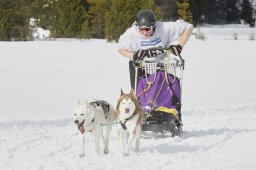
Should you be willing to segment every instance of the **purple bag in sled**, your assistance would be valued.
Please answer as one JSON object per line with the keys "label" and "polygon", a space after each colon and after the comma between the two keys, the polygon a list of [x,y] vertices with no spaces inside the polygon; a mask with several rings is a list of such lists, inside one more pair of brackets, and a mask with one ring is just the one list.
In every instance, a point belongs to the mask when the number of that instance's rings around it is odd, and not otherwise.
{"label": "purple bag in sled", "polygon": [[[181,113],[181,83],[184,66],[184,60],[171,60],[167,58],[164,60],[158,60],[151,58],[147,58],[141,64],[142,66],[135,66],[135,70],[138,67],[142,68],[146,74],[139,78],[139,81],[136,89],[136,97],[140,102],[142,106],[144,113],[144,121],[142,126],[142,130],[145,131],[163,132],[167,131],[171,132],[173,136],[180,136],[182,132]],[[178,68],[181,68],[178,72]],[[177,76],[178,73],[179,71],[179,76]]]}
{"label": "purple bag in sled", "polygon": [[179,115],[180,107],[180,86],[179,79],[170,74],[165,74],[165,72],[160,70],[161,71],[157,71],[155,74],[147,76],[147,81],[145,76],[141,77],[141,78],[137,87],[137,95],[136,95],[142,105],[143,111],[149,113],[153,111],[160,111],[168,113],[172,115],[178,119]]}

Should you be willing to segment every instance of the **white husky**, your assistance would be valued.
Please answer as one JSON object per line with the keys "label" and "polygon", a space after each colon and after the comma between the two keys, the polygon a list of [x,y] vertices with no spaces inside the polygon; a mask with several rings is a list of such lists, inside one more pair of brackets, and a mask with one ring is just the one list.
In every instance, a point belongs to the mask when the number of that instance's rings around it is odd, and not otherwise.
{"label": "white husky", "polygon": [[124,94],[123,90],[121,88],[121,94],[116,107],[117,117],[117,121],[119,121],[120,122],[118,130],[119,140],[120,140],[122,152],[124,156],[128,156],[129,154],[130,149],[135,137],[135,151],[138,152],[139,150],[139,141],[141,133],[141,129],[143,118],[143,114],[141,106],[137,99],[135,99],[132,89],[129,94]]}
{"label": "white husky", "polygon": [[[104,153],[108,155],[109,149],[108,150],[109,139],[110,133],[112,129],[112,125],[115,119],[115,111],[112,105],[111,105],[105,101],[101,100],[97,100],[89,103],[86,100],[84,104],[80,104],[79,99],[74,110],[75,122],[77,125],[78,129],[81,133],[80,146],[79,156],[82,157],[85,155],[84,142],[85,136],[84,132],[92,132],[93,135],[94,133],[95,139],[95,149],[97,154],[99,154],[100,143],[100,139],[101,137],[104,142]],[[103,131],[103,127],[105,127],[105,136],[104,138]]]}

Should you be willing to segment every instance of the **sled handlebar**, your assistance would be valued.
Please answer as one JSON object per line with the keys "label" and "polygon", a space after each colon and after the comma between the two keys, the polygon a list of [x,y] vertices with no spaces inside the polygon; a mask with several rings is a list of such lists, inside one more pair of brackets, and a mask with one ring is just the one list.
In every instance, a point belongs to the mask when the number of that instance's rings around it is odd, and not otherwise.
{"label": "sled handlebar", "polygon": [[[145,50],[149,51],[152,50],[158,51],[157,50],[161,51],[165,51],[166,52],[170,50],[169,48],[157,47],[153,47]],[[184,71],[184,69],[185,61],[179,53],[178,56],[181,63],[178,65],[181,66]],[[143,62],[141,61],[134,61],[134,65],[137,66],[138,66]]]}
{"label": "sled handlebar", "polygon": [[[169,48],[156,47],[152,47],[154,48],[150,48],[146,50],[161,50],[166,51],[166,52],[170,50]],[[178,54],[178,56],[181,62],[184,61],[184,60],[180,54]]]}

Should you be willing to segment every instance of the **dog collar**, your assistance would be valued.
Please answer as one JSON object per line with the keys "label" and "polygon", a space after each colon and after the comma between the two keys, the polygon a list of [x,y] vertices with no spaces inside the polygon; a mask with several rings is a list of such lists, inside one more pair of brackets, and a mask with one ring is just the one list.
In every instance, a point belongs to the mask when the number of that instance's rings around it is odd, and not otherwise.
{"label": "dog collar", "polygon": [[[91,122],[87,125],[85,126],[87,127],[94,123],[95,119],[93,118]],[[91,132],[92,132],[93,128],[92,126],[92,129],[86,131]]]}

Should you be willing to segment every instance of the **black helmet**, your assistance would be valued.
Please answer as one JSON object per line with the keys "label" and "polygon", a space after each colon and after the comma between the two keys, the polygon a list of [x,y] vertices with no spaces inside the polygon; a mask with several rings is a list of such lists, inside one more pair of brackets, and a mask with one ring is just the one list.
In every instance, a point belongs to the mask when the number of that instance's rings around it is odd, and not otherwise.
{"label": "black helmet", "polygon": [[135,24],[139,27],[150,27],[155,25],[157,20],[156,21],[156,17],[153,11],[151,10],[142,10],[137,14]]}

